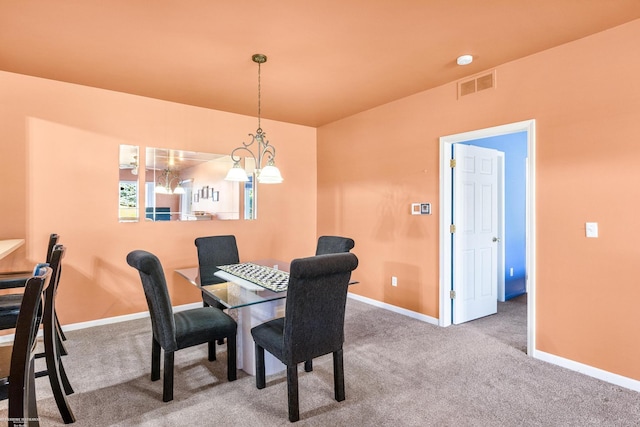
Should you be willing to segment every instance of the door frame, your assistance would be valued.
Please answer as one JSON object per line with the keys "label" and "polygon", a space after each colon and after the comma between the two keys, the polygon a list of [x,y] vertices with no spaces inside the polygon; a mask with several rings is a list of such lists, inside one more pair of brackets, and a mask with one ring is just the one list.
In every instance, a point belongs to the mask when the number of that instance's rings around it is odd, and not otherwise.
{"label": "door frame", "polygon": [[440,137],[440,190],[439,194],[440,210],[440,246],[439,250],[440,260],[440,296],[439,325],[444,327],[452,325],[452,306],[449,294],[451,287],[451,274],[452,250],[450,228],[452,209],[452,181],[449,162],[451,157],[451,148],[453,144],[461,142],[468,142],[472,145],[473,140],[525,131],[527,135],[527,165],[528,173],[526,185],[526,286],[528,294],[527,305],[527,354],[532,355],[535,349],[535,296],[536,262],[535,258],[536,248],[536,219],[535,174],[536,170],[535,149],[535,119],[523,121],[472,131]]}

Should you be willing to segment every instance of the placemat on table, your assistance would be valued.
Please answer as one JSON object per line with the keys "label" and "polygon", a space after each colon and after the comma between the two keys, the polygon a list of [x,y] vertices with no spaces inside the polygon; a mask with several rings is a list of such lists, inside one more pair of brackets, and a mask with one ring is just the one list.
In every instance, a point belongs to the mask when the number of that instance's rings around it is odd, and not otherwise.
{"label": "placemat on table", "polygon": [[242,278],[274,292],[282,292],[287,290],[289,278],[289,273],[266,266],[263,266],[251,263],[240,263],[227,265],[216,266],[221,270],[238,277]]}

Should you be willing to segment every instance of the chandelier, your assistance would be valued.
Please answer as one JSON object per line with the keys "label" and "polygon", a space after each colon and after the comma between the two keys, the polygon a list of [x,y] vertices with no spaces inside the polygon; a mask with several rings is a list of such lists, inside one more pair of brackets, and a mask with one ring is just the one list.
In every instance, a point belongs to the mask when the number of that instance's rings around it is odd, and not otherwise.
{"label": "chandelier", "polygon": [[[275,149],[266,139],[266,135],[261,128],[261,96],[260,75],[261,65],[267,61],[267,57],[262,54],[253,54],[252,61],[258,64],[258,126],[255,134],[249,134],[252,141],[248,143],[242,142],[242,146],[235,148],[231,153],[231,158],[234,163],[233,167],[229,171],[224,180],[232,181],[247,182],[249,179],[245,169],[240,164],[241,158],[235,154],[239,151],[245,151],[254,159],[255,165],[255,172],[258,183],[269,184],[281,183],[283,179],[279,170],[275,165]],[[255,148],[257,155],[249,148],[256,144]],[[266,165],[262,165],[266,159]]]}
{"label": "chandelier", "polygon": [[[155,186],[155,193],[160,194],[185,194],[185,190],[181,185],[179,174],[169,168],[163,169],[163,171]],[[172,189],[173,181],[177,181],[177,185]]]}

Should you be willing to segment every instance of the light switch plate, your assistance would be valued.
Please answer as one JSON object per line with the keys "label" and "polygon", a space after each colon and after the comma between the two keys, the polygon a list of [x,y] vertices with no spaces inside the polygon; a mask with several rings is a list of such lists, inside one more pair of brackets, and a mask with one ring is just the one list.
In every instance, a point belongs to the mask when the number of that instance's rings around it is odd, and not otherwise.
{"label": "light switch plate", "polygon": [[593,238],[597,238],[598,236],[598,223],[596,222],[587,222],[586,225],[586,237]]}

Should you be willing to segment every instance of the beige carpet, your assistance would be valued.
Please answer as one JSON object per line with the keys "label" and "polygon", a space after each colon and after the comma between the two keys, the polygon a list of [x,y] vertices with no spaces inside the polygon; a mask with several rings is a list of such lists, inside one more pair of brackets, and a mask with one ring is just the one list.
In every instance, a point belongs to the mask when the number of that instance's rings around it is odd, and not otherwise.
{"label": "beige carpet", "polygon": [[[295,425],[310,426],[634,426],[640,425],[640,394],[526,356],[526,297],[499,304],[499,314],[458,326],[440,328],[350,299],[347,308],[345,355],[346,401],[338,403],[333,400],[332,360],[330,355],[314,360],[314,372],[306,373],[299,367],[301,420]],[[206,362],[206,345],[176,353],[175,400],[167,404],[161,401],[161,381],[150,382],[150,320],[144,319],[113,325],[69,332],[67,346],[70,354],[63,359],[76,393],[68,397],[80,426],[269,426],[288,425],[285,374],[267,377],[267,387],[261,391],[255,388],[254,378],[240,372],[237,382],[226,381],[224,347],[220,348],[218,362]],[[63,426],[46,378],[38,378],[37,383],[41,426]],[[0,419],[7,419],[6,400],[0,410]]]}

